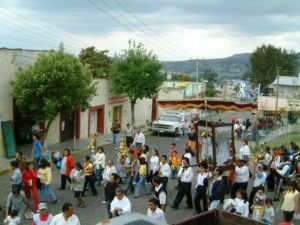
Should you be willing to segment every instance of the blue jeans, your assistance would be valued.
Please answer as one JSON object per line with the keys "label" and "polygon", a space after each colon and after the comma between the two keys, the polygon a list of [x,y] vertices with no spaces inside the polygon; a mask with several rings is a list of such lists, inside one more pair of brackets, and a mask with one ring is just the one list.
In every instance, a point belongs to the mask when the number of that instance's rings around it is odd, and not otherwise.
{"label": "blue jeans", "polygon": [[130,176],[130,172],[127,177],[127,181],[126,183],[125,190],[124,190],[126,194],[129,190],[133,193],[134,193],[134,188],[133,184],[134,176]]}
{"label": "blue jeans", "polygon": [[144,193],[145,195],[149,194],[148,186],[147,185],[146,180],[146,176],[140,176],[139,182],[138,183],[135,189],[134,195],[135,197],[139,197],[140,195],[140,190],[142,186],[144,189]]}
{"label": "blue jeans", "polygon": [[171,179],[175,179],[177,173],[177,169],[171,169],[171,176],[170,177]]}
{"label": "blue jeans", "polygon": [[107,200],[106,202],[106,206],[108,214],[108,215],[110,219],[114,217],[113,216],[111,212],[111,201]]}
{"label": "blue jeans", "polygon": [[119,148],[119,141],[120,133],[113,133],[113,147],[115,148]]}
{"label": "blue jeans", "polygon": [[46,192],[48,193],[51,198],[52,201],[58,200],[57,199],[55,194],[50,186],[51,185],[41,184],[41,190],[40,197],[40,201],[44,201],[42,202],[46,201]]}
{"label": "blue jeans", "polygon": [[100,184],[102,182],[103,178],[102,174],[104,169],[104,168],[100,166],[99,169],[95,169],[95,173],[97,178],[97,183]]}

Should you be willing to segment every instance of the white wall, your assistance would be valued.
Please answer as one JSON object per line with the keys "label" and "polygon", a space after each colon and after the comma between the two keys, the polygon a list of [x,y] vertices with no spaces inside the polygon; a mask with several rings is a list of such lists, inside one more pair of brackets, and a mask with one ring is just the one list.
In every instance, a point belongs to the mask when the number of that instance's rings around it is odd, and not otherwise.
{"label": "white wall", "polygon": [[[131,108],[130,103],[128,97],[125,102],[119,103],[115,103],[111,104],[112,102],[108,100],[113,96],[115,96],[111,91],[111,84],[109,80],[105,79],[97,79],[94,81],[98,82],[97,87],[97,94],[90,103],[90,106],[93,107],[104,105],[104,134],[108,134],[111,132],[110,129],[113,122],[112,120],[113,114],[113,107],[122,105],[122,120],[121,127],[125,128],[126,124],[131,122]],[[147,99],[145,98],[141,100],[137,100],[135,107],[135,126],[141,126],[145,125],[147,121],[151,120],[152,99]],[[83,138],[88,137],[89,129],[88,131],[89,117],[89,110],[85,110],[87,111],[81,113],[81,120],[80,137]]]}
{"label": "white wall", "polygon": [[[32,63],[35,59],[34,58],[38,55],[39,51],[33,51],[19,50],[0,48],[0,121],[4,121],[13,120],[13,99],[11,95],[11,81],[15,80],[16,75],[16,71],[17,71],[19,67],[25,67]],[[0,126],[0,157],[5,156],[5,152],[2,134],[2,130]]]}

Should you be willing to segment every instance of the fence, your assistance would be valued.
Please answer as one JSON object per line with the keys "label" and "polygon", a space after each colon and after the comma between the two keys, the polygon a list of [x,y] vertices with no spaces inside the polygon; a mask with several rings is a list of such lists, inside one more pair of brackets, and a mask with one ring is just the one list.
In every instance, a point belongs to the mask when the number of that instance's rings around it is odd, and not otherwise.
{"label": "fence", "polygon": [[[286,125],[275,128],[268,129],[258,130],[258,133],[256,141],[257,144],[270,142],[271,141],[276,139],[280,139],[280,137],[284,136],[284,135],[289,133],[296,132],[300,131],[300,124],[293,124],[291,125]],[[289,139],[288,141],[290,141]]]}

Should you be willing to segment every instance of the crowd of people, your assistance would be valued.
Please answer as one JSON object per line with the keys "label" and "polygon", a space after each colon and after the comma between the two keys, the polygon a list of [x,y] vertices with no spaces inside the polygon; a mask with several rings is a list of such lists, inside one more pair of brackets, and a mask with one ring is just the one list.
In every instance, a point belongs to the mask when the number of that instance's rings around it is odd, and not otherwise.
{"label": "crowd of people", "polygon": [[[61,158],[58,153],[50,154],[43,142],[37,135],[33,135],[32,161],[24,161],[21,151],[17,153],[15,160],[11,161],[10,181],[12,186],[11,192],[7,198],[5,224],[21,224],[24,216],[33,220],[32,225],[48,224],[53,225],[59,225],[62,220],[67,224],[80,224],[79,218],[73,214],[74,206],[83,208],[88,206],[88,202],[84,197],[88,189],[95,196],[99,195],[96,186],[103,185],[102,203],[106,205],[108,219],[133,212],[131,202],[127,196],[131,193],[134,198],[139,198],[143,195],[149,196],[148,209],[145,213],[148,217],[166,224],[165,213],[169,201],[173,210],[178,210],[183,199],[186,195],[186,209],[195,209],[195,214],[214,209],[219,209],[223,203],[223,210],[231,213],[261,221],[265,224],[275,224],[274,217],[275,213],[269,193],[274,192],[274,201],[281,200],[280,207],[284,214],[285,221],[289,224],[294,216],[298,219],[299,196],[298,183],[289,176],[299,172],[300,166],[299,162],[300,156],[299,147],[293,141],[289,148],[282,146],[270,152],[270,148],[266,146],[256,155],[254,169],[250,166],[252,153],[247,140],[243,140],[236,160],[232,160],[232,168],[228,171],[222,166],[214,167],[211,162],[202,157],[198,166],[195,170],[190,164],[195,164],[196,139],[195,130],[192,125],[188,131],[186,146],[179,151],[175,143],[170,143],[170,152],[166,154],[160,154],[159,150],[146,144],[145,134],[138,128],[134,136],[134,130],[128,123],[125,130],[126,138],[126,144],[118,141],[121,130],[119,122],[115,121],[111,129],[113,136],[114,149],[118,149],[117,159],[107,159],[104,149],[100,146],[94,146],[90,154],[84,157],[83,163],[75,160],[68,148],[64,150]],[[48,194],[52,204],[56,204],[57,198],[52,188],[52,173],[51,164],[55,165],[60,171],[61,180],[59,190],[65,190],[68,182],[74,194],[76,204],[65,203],[62,208],[62,213],[54,216],[49,213],[45,202]],[[168,199],[168,191],[177,191],[176,198]],[[251,177],[254,179],[249,198],[247,192]],[[169,185],[169,179],[177,179],[175,189]],[[264,190],[267,182],[268,193]],[[227,194],[231,195],[229,199],[225,199]],[[193,182],[197,182],[194,189]]]}

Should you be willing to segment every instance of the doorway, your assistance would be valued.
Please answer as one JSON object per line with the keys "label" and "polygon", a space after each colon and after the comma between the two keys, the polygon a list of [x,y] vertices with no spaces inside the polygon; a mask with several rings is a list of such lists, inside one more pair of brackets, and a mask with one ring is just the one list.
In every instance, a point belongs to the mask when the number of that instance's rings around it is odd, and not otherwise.
{"label": "doorway", "polygon": [[35,124],[39,124],[35,121],[34,122],[33,116],[29,114],[25,114],[20,111],[16,104],[16,99],[13,99],[13,119],[14,131],[17,145],[23,145],[27,144],[32,143],[32,128]]}
{"label": "doorway", "polygon": [[73,112],[69,115],[63,114],[61,114],[60,121],[61,126],[60,127],[60,142],[63,142],[73,138],[74,137],[75,127],[75,112]]}
{"label": "doorway", "polygon": [[89,110],[89,128],[88,132],[89,136],[94,133],[99,133],[103,134],[104,132],[104,105],[100,105],[102,106],[90,107]]}
{"label": "doorway", "polygon": [[113,121],[117,120],[121,123],[119,124],[122,124],[122,105],[118,105],[120,106],[114,106],[113,108],[112,121],[115,122]]}

